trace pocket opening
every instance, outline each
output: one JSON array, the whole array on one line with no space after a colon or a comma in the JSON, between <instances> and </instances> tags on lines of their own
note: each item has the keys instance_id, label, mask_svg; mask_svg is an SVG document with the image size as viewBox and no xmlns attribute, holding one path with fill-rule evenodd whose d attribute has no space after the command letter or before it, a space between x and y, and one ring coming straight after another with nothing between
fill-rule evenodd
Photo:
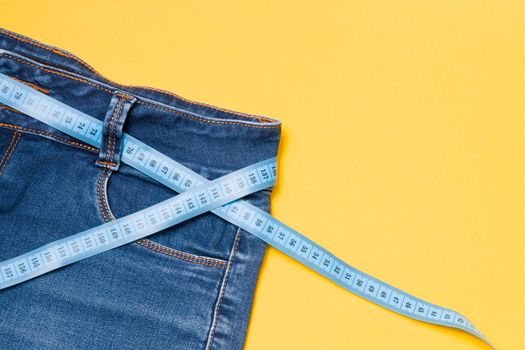
<instances>
[{"instance_id":1,"label":"pocket opening","mask_svg":"<svg viewBox=\"0 0 525 350\"><path fill-rule=\"evenodd\" d=\"M199 255L187 252L164 245L147 238L143 238L132 243L149 250L181 260L210 267L225 268L227 261L223 259ZM108 195L109 179L115 174L109 169L103 169L100 173L97 183L97 199L100 211L105 221L109 222L118 218L114 215L109 202Z\"/></svg>"}]
</instances>

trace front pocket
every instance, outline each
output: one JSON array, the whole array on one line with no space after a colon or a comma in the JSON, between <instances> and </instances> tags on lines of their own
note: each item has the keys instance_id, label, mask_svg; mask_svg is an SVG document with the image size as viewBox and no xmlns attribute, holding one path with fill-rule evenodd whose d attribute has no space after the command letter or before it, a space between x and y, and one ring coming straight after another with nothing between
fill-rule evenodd
<instances>
[{"instance_id":1,"label":"front pocket","mask_svg":"<svg viewBox=\"0 0 525 350\"><path fill-rule=\"evenodd\" d=\"M225 267L235 235L236 227L211 213L206 213L135 242L143 247L171 257L211 267ZM104 216L111 219L122 217L143 209L177 195L177 193L127 165L122 163L118 172L109 173L105 170L101 170L100 181L104 188L100 193L100 206Z\"/></svg>"}]
</instances>

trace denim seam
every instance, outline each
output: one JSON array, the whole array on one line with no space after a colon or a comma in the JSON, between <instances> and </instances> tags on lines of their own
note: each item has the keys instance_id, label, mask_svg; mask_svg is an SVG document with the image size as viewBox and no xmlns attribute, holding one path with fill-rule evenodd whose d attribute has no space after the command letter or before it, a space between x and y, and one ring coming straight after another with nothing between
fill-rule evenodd
<instances>
[{"instance_id":1,"label":"denim seam","mask_svg":"<svg viewBox=\"0 0 525 350\"><path fill-rule=\"evenodd\" d=\"M107 223L115 219L111 212L108 205L106 191L108 178L111 171L108 167L101 172L98 178L97 185L97 198L99 206L100 211L104 219ZM104 185L101 184L104 183Z\"/></svg>"},{"instance_id":2,"label":"denim seam","mask_svg":"<svg viewBox=\"0 0 525 350\"><path fill-rule=\"evenodd\" d=\"M134 242L150 250L166 255L190 262L207 266L221 268L225 268L226 261L204 257L191 254L174 249L157 243L147 239L141 239Z\"/></svg>"},{"instance_id":3,"label":"denim seam","mask_svg":"<svg viewBox=\"0 0 525 350\"><path fill-rule=\"evenodd\" d=\"M112 94L112 91L108 89L88 81L65 73L59 72L56 71L46 67L42 67L30 62L25 61L21 59L8 54L2 54L1 56L5 56L10 58L20 63L35 67L36 68L43 71L61 76L86 84L90 85L96 88L100 89L109 93Z\"/></svg>"},{"instance_id":4,"label":"denim seam","mask_svg":"<svg viewBox=\"0 0 525 350\"><path fill-rule=\"evenodd\" d=\"M18 132L17 131L13 132L13 133L11 141L6 149L2 158L0 161L0 167L1 167L7 155L8 154L9 154L10 149L15 142L17 137Z\"/></svg>"},{"instance_id":5,"label":"denim seam","mask_svg":"<svg viewBox=\"0 0 525 350\"><path fill-rule=\"evenodd\" d=\"M0 28L0 33L13 38L36 46L52 52L64 57L70 58L76 61L95 74L108 81L119 86L154 91L173 97L180 99L190 104L200 106L214 108L221 111L237 115L246 118L254 118L260 121L269 121L269 119L263 116L239 112L215 106L209 104L191 100L171 92L160 89L149 87L129 85L127 86L119 84L111 80L104 76L83 60L72 54L64 51L36 41L18 34L8 32Z\"/></svg>"},{"instance_id":6,"label":"denim seam","mask_svg":"<svg viewBox=\"0 0 525 350\"><path fill-rule=\"evenodd\" d=\"M227 264L227 269L223 278L219 295L216 306L215 311L213 322L211 327L210 332L206 346L205 350L209 350L212 348L216 329L218 324L221 308L222 303L228 283L230 272L231 272L235 256L238 248L242 233L242 229L238 228L233 248Z\"/></svg>"},{"instance_id":7,"label":"denim seam","mask_svg":"<svg viewBox=\"0 0 525 350\"><path fill-rule=\"evenodd\" d=\"M272 125L254 125L231 121L211 120L191 115L167 108L151 103L137 99L137 103L152 107L153 108L165 111L169 113L176 114L190 119L208 123L212 124L235 125L246 127L262 129L267 129L280 128L280 124ZM30 62L27 62L11 55L7 54L0 54L0 58L2 56L8 57L13 60L36 68L43 71L61 76L89 85L106 92L112 94L113 92L106 88L83 79L64 73L60 72L44 67L39 66Z\"/></svg>"},{"instance_id":8,"label":"denim seam","mask_svg":"<svg viewBox=\"0 0 525 350\"><path fill-rule=\"evenodd\" d=\"M97 73L91 66L76 56L58 49L59 48L53 48L47 45L40 43L33 39L31 39L15 33L11 33L1 28L0 29L0 33L7 36L11 37L17 40L19 40L44 49L62 56L75 60L79 63L83 65L94 72Z\"/></svg>"},{"instance_id":9,"label":"denim seam","mask_svg":"<svg viewBox=\"0 0 525 350\"><path fill-rule=\"evenodd\" d=\"M8 75L10 78L28 86L41 92L45 94L50 94L50 90L44 88L36 84L28 82L12 76L13 75Z\"/></svg>"},{"instance_id":10,"label":"denim seam","mask_svg":"<svg viewBox=\"0 0 525 350\"><path fill-rule=\"evenodd\" d=\"M171 92L157 88L132 85L127 87L138 89L153 91L172 97L174 97L192 105L207 107L218 110L224 112L229 113L245 118L253 118L258 120L261 122L272 122L272 120L266 117L258 115L240 112L220 107L207 103L194 101ZM112 81L106 78L108 81Z\"/></svg>"},{"instance_id":11,"label":"denim seam","mask_svg":"<svg viewBox=\"0 0 525 350\"><path fill-rule=\"evenodd\" d=\"M64 142L70 144L75 147L83 148L92 152L99 152L96 148L80 143L68 140L46 132L40 130L23 127L14 124L4 123L0 122L0 127L4 127L8 129L15 130L25 133L35 134L36 135L48 137L62 143Z\"/></svg>"},{"instance_id":12,"label":"denim seam","mask_svg":"<svg viewBox=\"0 0 525 350\"><path fill-rule=\"evenodd\" d=\"M4 155L0 161L0 176L2 175L13 153L18 144L21 137L21 136L20 132L16 131L15 131L12 138L11 142L6 150L5 154Z\"/></svg>"},{"instance_id":13,"label":"denim seam","mask_svg":"<svg viewBox=\"0 0 525 350\"><path fill-rule=\"evenodd\" d=\"M115 166L118 164L114 162L109 162L98 160L97 163L103 164L109 166Z\"/></svg>"}]
</instances>

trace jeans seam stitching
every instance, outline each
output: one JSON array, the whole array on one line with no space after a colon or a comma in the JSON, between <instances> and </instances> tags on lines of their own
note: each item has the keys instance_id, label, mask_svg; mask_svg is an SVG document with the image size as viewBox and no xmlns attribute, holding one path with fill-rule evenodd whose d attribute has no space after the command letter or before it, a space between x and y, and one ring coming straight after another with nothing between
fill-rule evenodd
<instances>
[{"instance_id":1,"label":"jeans seam stitching","mask_svg":"<svg viewBox=\"0 0 525 350\"><path fill-rule=\"evenodd\" d=\"M43 135L51 138L57 141L65 142L74 146L82 148L93 152L97 152L99 150L84 144L68 140L54 135L46 132L35 129L23 127L14 124L6 123L0 123L0 127L4 127L10 129L19 131L21 133L29 133L38 135L42 136Z\"/></svg>"},{"instance_id":2,"label":"jeans seam stitching","mask_svg":"<svg viewBox=\"0 0 525 350\"><path fill-rule=\"evenodd\" d=\"M99 209L105 221L108 222L114 220L114 217L109 209L107 201L107 197L105 194L105 188L107 185L107 181L109 177L110 170L106 167L101 173L98 178L97 185L97 198L99 206ZM102 182L105 182L103 187ZM107 211L107 216L106 214Z\"/></svg>"},{"instance_id":3,"label":"jeans seam stitching","mask_svg":"<svg viewBox=\"0 0 525 350\"><path fill-rule=\"evenodd\" d=\"M50 90L44 88L39 86L39 85L25 81L21 79L14 77L10 75L6 75L8 76L12 79L17 81L28 86L37 90L43 93L48 95L50 94Z\"/></svg>"},{"instance_id":4,"label":"jeans seam stitching","mask_svg":"<svg viewBox=\"0 0 525 350\"><path fill-rule=\"evenodd\" d=\"M0 161L0 167L1 167L4 161L12 146L16 140L18 132L16 130L11 137L11 141L6 149L2 158Z\"/></svg>"},{"instance_id":5,"label":"jeans seam stitching","mask_svg":"<svg viewBox=\"0 0 525 350\"><path fill-rule=\"evenodd\" d=\"M37 66L39 65L29 62L25 61L17 57L7 54L1 54L0 56L5 56L26 65L32 66L40 70L53 74L61 76L80 82L84 84L90 85L94 87L104 91L112 95L112 91L108 89L93 83L84 79L73 76L72 75L61 72L45 67Z\"/></svg>"},{"instance_id":6,"label":"jeans seam stitching","mask_svg":"<svg viewBox=\"0 0 525 350\"><path fill-rule=\"evenodd\" d=\"M109 166L117 166L118 164L114 162L109 162L98 160L97 163L102 164Z\"/></svg>"},{"instance_id":7,"label":"jeans seam stitching","mask_svg":"<svg viewBox=\"0 0 525 350\"><path fill-rule=\"evenodd\" d=\"M148 249L156 252L183 260L193 263L199 264L211 267L224 268L227 262L219 260L195 255L184 252L168 247L162 245L147 239L141 239L134 242Z\"/></svg>"},{"instance_id":8,"label":"jeans seam stitching","mask_svg":"<svg viewBox=\"0 0 525 350\"><path fill-rule=\"evenodd\" d=\"M21 137L21 136L20 132L16 131L15 131L12 138L11 142L5 152L4 155L0 161L0 176L2 175L14 151L18 144Z\"/></svg>"},{"instance_id":9,"label":"jeans seam stitching","mask_svg":"<svg viewBox=\"0 0 525 350\"><path fill-rule=\"evenodd\" d=\"M234 260L241 237L242 233L242 229L238 227L236 237L232 252L227 264L227 268L222 283L220 292L215 310L215 314L206 346L206 350L210 350L212 348L215 335L215 331L217 327L220 314L221 308L222 303L228 283Z\"/></svg>"}]
</instances>

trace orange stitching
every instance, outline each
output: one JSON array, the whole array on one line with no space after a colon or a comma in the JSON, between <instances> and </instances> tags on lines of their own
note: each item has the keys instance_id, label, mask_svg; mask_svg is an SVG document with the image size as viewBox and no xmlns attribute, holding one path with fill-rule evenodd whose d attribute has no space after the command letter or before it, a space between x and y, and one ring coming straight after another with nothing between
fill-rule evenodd
<instances>
[{"instance_id":1,"label":"orange stitching","mask_svg":"<svg viewBox=\"0 0 525 350\"><path fill-rule=\"evenodd\" d=\"M213 342L215 331L217 325L223 299L231 270L233 264L233 260L237 251L238 246L240 241L240 238L242 234L242 229L238 228L238 233L234 247L232 253L230 261L228 261L228 265L225 277L224 278L224 288L222 288L220 293L217 307L216 312L212 326L211 334L210 334L208 346L206 350L209 350L211 347Z\"/></svg>"},{"instance_id":2,"label":"orange stitching","mask_svg":"<svg viewBox=\"0 0 525 350\"><path fill-rule=\"evenodd\" d=\"M188 103L195 105L213 108L221 111L233 114L246 118L252 118L257 119L261 122L273 122L271 119L264 116L259 115L240 112L220 107L206 103L192 100L186 98L172 92L161 89L150 87L128 85L125 87L140 89L145 90L149 90L161 93L168 96L175 97Z\"/></svg>"},{"instance_id":3,"label":"orange stitching","mask_svg":"<svg viewBox=\"0 0 525 350\"><path fill-rule=\"evenodd\" d=\"M38 42L32 39L23 36L18 34L8 32L0 27L0 32L5 35L13 38L33 45L47 50L55 53L62 56L70 58L75 60L89 69L98 74L91 66L79 58L73 55L63 51Z\"/></svg>"},{"instance_id":4,"label":"orange stitching","mask_svg":"<svg viewBox=\"0 0 525 350\"><path fill-rule=\"evenodd\" d=\"M17 134L16 130L13 134L12 139L10 143L6 149L6 150L3 157L0 161L0 166L2 165L4 160L9 152L9 151L13 144L16 140L18 132Z\"/></svg>"},{"instance_id":5,"label":"orange stitching","mask_svg":"<svg viewBox=\"0 0 525 350\"><path fill-rule=\"evenodd\" d=\"M104 164L118 165L114 160L115 150L115 146L117 142L116 135L117 137L117 125L120 120L122 116L122 111L125 105L125 101L119 100L116 104L113 113L112 118L114 121L112 131L108 133L108 140L106 152L106 161L109 154L110 137L111 139L111 149L112 147L111 156L111 161L105 162L100 162ZM134 98L124 93L117 92L115 95L127 101L130 101ZM118 107L118 113L114 114ZM111 118L108 124L111 125ZM113 119L115 115L117 119ZM120 102L120 107L117 106Z\"/></svg>"},{"instance_id":6,"label":"orange stitching","mask_svg":"<svg viewBox=\"0 0 525 350\"><path fill-rule=\"evenodd\" d=\"M111 94L113 92L112 91L101 86L99 86L86 80L82 79L60 72L54 71L50 69L33 64L34 63L24 61L16 57L12 56L8 54L3 54L3 55L8 57L23 64L29 65L41 70L54 74L58 75L78 81L82 83L87 84L107 92Z\"/></svg>"},{"instance_id":7,"label":"orange stitching","mask_svg":"<svg viewBox=\"0 0 525 350\"><path fill-rule=\"evenodd\" d=\"M17 146L21 137L19 132L15 132L13 136L13 138L4 156L0 162L0 165L3 161L3 163L1 166L0 172L0 176L2 175L11 157L14 152L14 150ZM5 158L5 163L4 161Z\"/></svg>"},{"instance_id":8,"label":"orange stitching","mask_svg":"<svg viewBox=\"0 0 525 350\"><path fill-rule=\"evenodd\" d=\"M171 113L180 115L190 119L215 124L237 125L242 126L254 128L265 129L277 128L281 125L253 125L230 121L212 120L205 119L187 114L166 108L161 106L156 106L154 104L139 100L136 102L145 105L165 111Z\"/></svg>"},{"instance_id":9,"label":"orange stitching","mask_svg":"<svg viewBox=\"0 0 525 350\"><path fill-rule=\"evenodd\" d=\"M8 110L16 113L21 115L25 115L24 114L15 109L5 105L1 104L0 105L0 109Z\"/></svg>"},{"instance_id":10,"label":"orange stitching","mask_svg":"<svg viewBox=\"0 0 525 350\"><path fill-rule=\"evenodd\" d=\"M138 100L137 102L151 107L157 109L163 110L169 113L175 114L199 121L214 124L236 125L246 127L264 129L279 128L281 124L273 125L254 125L231 121L216 121L194 116L174 110L150 103L144 101ZM104 91L112 94L112 91L103 87L82 79L59 72L54 71L50 69L46 68L27 62L21 60L8 54L2 54L2 55L10 58L23 64L29 65L41 70L54 74L58 75L87 84Z\"/></svg>"},{"instance_id":11,"label":"orange stitching","mask_svg":"<svg viewBox=\"0 0 525 350\"><path fill-rule=\"evenodd\" d=\"M123 98L129 101L130 101L134 98L133 97L125 93L117 92L114 94L119 97Z\"/></svg>"},{"instance_id":12,"label":"orange stitching","mask_svg":"<svg viewBox=\"0 0 525 350\"><path fill-rule=\"evenodd\" d=\"M146 239L142 239L135 242L149 249L159 252L159 253L174 257L182 260L211 267L215 267L224 268L225 262L220 261L207 258L203 257L194 256L190 254L179 251L171 248L165 247L152 241Z\"/></svg>"},{"instance_id":13,"label":"orange stitching","mask_svg":"<svg viewBox=\"0 0 525 350\"><path fill-rule=\"evenodd\" d=\"M41 43L29 38L27 38L18 34L12 34L1 29L0 32L15 39L28 43L69 58L73 59L101 77L110 82L121 87L135 88L154 91L170 96L178 98L188 103L212 108L233 114L246 118L255 118L262 122L264 121L271 122L272 120L266 117L253 114L239 112L219 107L209 104L188 99L169 91L151 87L128 85L121 85L105 77L91 66L81 59L74 55Z\"/></svg>"},{"instance_id":14,"label":"orange stitching","mask_svg":"<svg viewBox=\"0 0 525 350\"><path fill-rule=\"evenodd\" d=\"M0 127L5 127L11 129L25 131L29 133L39 134L40 135L44 135L56 140L68 143L72 145L80 147L89 150L89 151L98 152L98 149L78 142L68 140L52 134L40 130L23 127L21 127L17 125L5 123L0 123Z\"/></svg>"},{"instance_id":15,"label":"orange stitching","mask_svg":"<svg viewBox=\"0 0 525 350\"><path fill-rule=\"evenodd\" d=\"M122 116L122 113L121 113L125 103L122 99L121 102L120 107L116 115L117 116L115 122L114 121L113 131L111 135L112 137L112 141L111 162L115 161L114 160L115 149L115 145L117 142L116 133L117 135L117 125ZM108 146L107 153L109 150L109 144L108 142ZM116 105L115 108L117 107Z\"/></svg>"},{"instance_id":16,"label":"orange stitching","mask_svg":"<svg viewBox=\"0 0 525 350\"><path fill-rule=\"evenodd\" d=\"M100 163L106 165L112 166L116 166L118 164L114 162L109 162L98 160L97 159L97 163Z\"/></svg>"},{"instance_id":17,"label":"orange stitching","mask_svg":"<svg viewBox=\"0 0 525 350\"><path fill-rule=\"evenodd\" d=\"M10 75L8 75L11 79L15 80L21 83L29 86L45 94L49 94L50 92L50 90L44 88L39 86L36 84L25 81L17 78Z\"/></svg>"}]
</instances>

